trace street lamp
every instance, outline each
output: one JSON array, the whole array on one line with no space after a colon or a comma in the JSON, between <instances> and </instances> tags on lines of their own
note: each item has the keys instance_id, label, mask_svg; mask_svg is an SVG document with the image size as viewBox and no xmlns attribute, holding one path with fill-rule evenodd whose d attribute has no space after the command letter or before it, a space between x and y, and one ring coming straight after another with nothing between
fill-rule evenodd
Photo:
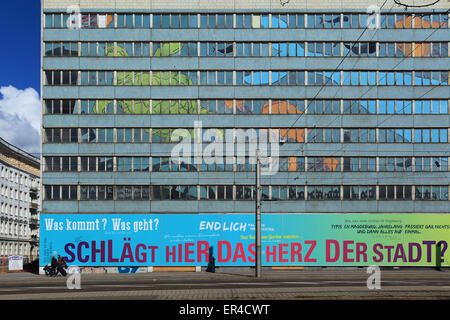
<instances>
[{"instance_id":1,"label":"street lamp","mask_svg":"<svg viewBox=\"0 0 450 320\"><path fill-rule=\"evenodd\" d=\"M256 152L256 171L255 188L256 192L255 209L255 277L261 277L261 271L262 267L261 260L262 255L261 254L261 200L262 196L261 183L261 170L260 151L257 145ZM281 146L285 143L285 139L280 139L279 146Z\"/></svg>"},{"instance_id":2,"label":"street lamp","mask_svg":"<svg viewBox=\"0 0 450 320\"><path fill-rule=\"evenodd\" d=\"M261 167L259 149L258 147L256 150L256 199L255 230L255 249L256 253L255 258L255 275L257 278L261 277Z\"/></svg>"}]
</instances>

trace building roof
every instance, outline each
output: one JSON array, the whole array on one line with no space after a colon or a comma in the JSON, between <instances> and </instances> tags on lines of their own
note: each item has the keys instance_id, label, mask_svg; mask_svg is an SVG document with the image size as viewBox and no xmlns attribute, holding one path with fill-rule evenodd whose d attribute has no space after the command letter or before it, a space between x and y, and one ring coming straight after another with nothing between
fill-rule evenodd
<instances>
[{"instance_id":1,"label":"building roof","mask_svg":"<svg viewBox=\"0 0 450 320\"><path fill-rule=\"evenodd\" d=\"M5 140L0 137L0 153L4 153L3 148L6 148L10 155L16 157L20 158L27 162L31 162L30 165L40 168L40 159L13 145L9 143Z\"/></svg>"}]
</instances>

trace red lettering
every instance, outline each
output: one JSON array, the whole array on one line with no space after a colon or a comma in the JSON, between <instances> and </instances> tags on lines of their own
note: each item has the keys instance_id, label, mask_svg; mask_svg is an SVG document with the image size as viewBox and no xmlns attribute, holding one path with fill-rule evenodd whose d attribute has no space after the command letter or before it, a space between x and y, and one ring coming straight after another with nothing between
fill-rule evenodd
<instances>
[{"instance_id":1,"label":"red lettering","mask_svg":"<svg viewBox=\"0 0 450 320\"><path fill-rule=\"evenodd\" d=\"M194 254L194 250L190 250L191 245L192 246L195 246L195 243L185 243L185 262L195 262L195 260L190 258L190 254Z\"/></svg>"},{"instance_id":2,"label":"red lettering","mask_svg":"<svg viewBox=\"0 0 450 320\"><path fill-rule=\"evenodd\" d=\"M388 252L387 255L387 262L391 262L391 252L394 247L395 246L384 246L384 248L386 248Z\"/></svg>"},{"instance_id":3,"label":"red lettering","mask_svg":"<svg viewBox=\"0 0 450 320\"><path fill-rule=\"evenodd\" d=\"M182 252L183 254L182 249L182 244L178 244L178 262L182 262Z\"/></svg>"},{"instance_id":4,"label":"red lettering","mask_svg":"<svg viewBox=\"0 0 450 320\"><path fill-rule=\"evenodd\" d=\"M232 254L231 246L230 242L226 241L218 241L218 262L226 262L230 261ZM227 253L226 251L226 256L227 257L223 258L222 253L223 252L222 245L225 245L226 247Z\"/></svg>"},{"instance_id":5,"label":"red lettering","mask_svg":"<svg viewBox=\"0 0 450 320\"><path fill-rule=\"evenodd\" d=\"M114 258L113 255L113 242L112 240L108 240L108 262L119 262L119 260L118 258Z\"/></svg>"},{"instance_id":6,"label":"red lettering","mask_svg":"<svg viewBox=\"0 0 450 320\"><path fill-rule=\"evenodd\" d=\"M270 248L270 246L267 246L266 249L266 262L270 262L270 257L272 256L273 263L274 262L276 262L276 246L272 246L273 250L271 253Z\"/></svg>"},{"instance_id":7,"label":"red lettering","mask_svg":"<svg viewBox=\"0 0 450 320\"><path fill-rule=\"evenodd\" d=\"M338 241L336 240L326 240L326 262L337 262L339 258L340 254L340 250ZM333 249L334 255L334 257L331 257L331 245L334 245L334 251Z\"/></svg>"},{"instance_id":8,"label":"red lettering","mask_svg":"<svg viewBox=\"0 0 450 320\"><path fill-rule=\"evenodd\" d=\"M209 262L209 252L208 254L209 248L209 243L205 241L198 241L197 244L197 262L202 262L202 255L205 257L204 262Z\"/></svg>"},{"instance_id":9,"label":"red lettering","mask_svg":"<svg viewBox=\"0 0 450 320\"><path fill-rule=\"evenodd\" d=\"M378 258L375 256L373 256L373 261L378 263L383 261L383 253L378 250L378 247L380 250L383 249L383 245L379 243L378 243L373 246L373 250L376 256L377 254Z\"/></svg>"},{"instance_id":10,"label":"red lettering","mask_svg":"<svg viewBox=\"0 0 450 320\"><path fill-rule=\"evenodd\" d=\"M172 261L170 262L175 262L176 260L176 246L171 246L173 247L167 246L166 247L166 262L169 262L169 257L172 257ZM170 249L171 247L173 251L170 251Z\"/></svg>"},{"instance_id":11,"label":"red lettering","mask_svg":"<svg viewBox=\"0 0 450 320\"><path fill-rule=\"evenodd\" d=\"M151 262L155 262L155 250L159 247L157 246L149 246L148 248L150 249L152 254L152 258Z\"/></svg>"},{"instance_id":12,"label":"red lettering","mask_svg":"<svg viewBox=\"0 0 450 320\"><path fill-rule=\"evenodd\" d=\"M305 244L311 244L311 245L305 257L305 262L317 262L317 259L310 259L310 257L313 251L316 246L316 241L314 240L310 241L305 241Z\"/></svg>"},{"instance_id":13,"label":"red lettering","mask_svg":"<svg viewBox=\"0 0 450 320\"><path fill-rule=\"evenodd\" d=\"M297 256L297 262L302 262L302 257L301 253L302 247L300 243L291 243L291 262L296 262L295 256Z\"/></svg>"},{"instance_id":14,"label":"red lettering","mask_svg":"<svg viewBox=\"0 0 450 320\"><path fill-rule=\"evenodd\" d=\"M363 258L362 262L367 262L367 252L366 254L367 249L367 245L364 243L356 243L356 261L359 262L361 261L360 255L361 256L362 254Z\"/></svg>"},{"instance_id":15,"label":"red lettering","mask_svg":"<svg viewBox=\"0 0 450 320\"><path fill-rule=\"evenodd\" d=\"M354 241L345 240L344 242L343 240L343 262L354 262L354 259L349 258L348 255L354 252L354 250L349 248L348 246L354 243Z\"/></svg>"},{"instance_id":16,"label":"red lettering","mask_svg":"<svg viewBox=\"0 0 450 320\"><path fill-rule=\"evenodd\" d=\"M255 243L253 243L248 246L248 249L251 255L252 256L248 257L248 261L251 262L255 262L256 257L255 246L256 246Z\"/></svg>"},{"instance_id":17,"label":"red lettering","mask_svg":"<svg viewBox=\"0 0 450 320\"><path fill-rule=\"evenodd\" d=\"M120 257L120 262L124 262L124 261L126 258L130 260L130 262L134 262L134 260L130 243L125 243L123 248L121 258Z\"/></svg>"},{"instance_id":18,"label":"red lettering","mask_svg":"<svg viewBox=\"0 0 450 320\"><path fill-rule=\"evenodd\" d=\"M244 248L242 243L237 243L235 253L233 257L233 262L236 262L238 258L242 259L243 262L246 262L246 258Z\"/></svg>"},{"instance_id":19,"label":"red lettering","mask_svg":"<svg viewBox=\"0 0 450 320\"><path fill-rule=\"evenodd\" d=\"M407 260L405 252L402 244L398 244L396 248L396 249L393 261L394 263L397 262L398 259L401 259L403 263L404 262L407 262Z\"/></svg>"},{"instance_id":20,"label":"red lettering","mask_svg":"<svg viewBox=\"0 0 450 320\"><path fill-rule=\"evenodd\" d=\"M278 247L279 252L278 253L278 258L279 262L289 262L289 260L284 258L284 255L289 253L288 252L288 251L283 250L283 248L288 246L288 244L279 244Z\"/></svg>"},{"instance_id":21,"label":"red lettering","mask_svg":"<svg viewBox=\"0 0 450 320\"><path fill-rule=\"evenodd\" d=\"M142 244L138 244L136 247L135 252L136 260L141 263L146 262L147 258L147 253L144 252L141 254L142 258L140 258L140 251L139 249L141 248L145 250L147 249L146 245Z\"/></svg>"}]
</instances>

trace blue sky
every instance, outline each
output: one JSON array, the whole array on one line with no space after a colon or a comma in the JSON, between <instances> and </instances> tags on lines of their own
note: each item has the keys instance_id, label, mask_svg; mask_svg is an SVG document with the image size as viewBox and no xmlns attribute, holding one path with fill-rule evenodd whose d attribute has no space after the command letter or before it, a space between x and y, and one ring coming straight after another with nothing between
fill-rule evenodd
<instances>
[{"instance_id":1,"label":"blue sky","mask_svg":"<svg viewBox=\"0 0 450 320\"><path fill-rule=\"evenodd\" d=\"M0 13L0 37L3 41L0 47L0 137L12 144L38 157L40 148L40 15L40 0L14 1L2 1L2 9Z\"/></svg>"},{"instance_id":2,"label":"blue sky","mask_svg":"<svg viewBox=\"0 0 450 320\"><path fill-rule=\"evenodd\" d=\"M0 48L0 87L10 85L20 89L25 89L31 87L39 92L40 88L40 0L30 0L20 1L2 1L2 9L0 12L0 38L3 42Z\"/></svg>"}]
</instances>

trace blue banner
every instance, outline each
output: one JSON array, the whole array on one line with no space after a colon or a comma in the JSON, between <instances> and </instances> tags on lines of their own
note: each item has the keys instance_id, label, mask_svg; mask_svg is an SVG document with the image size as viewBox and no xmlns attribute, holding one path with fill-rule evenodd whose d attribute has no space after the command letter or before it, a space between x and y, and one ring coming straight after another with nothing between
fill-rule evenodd
<instances>
[{"instance_id":1,"label":"blue banner","mask_svg":"<svg viewBox=\"0 0 450 320\"><path fill-rule=\"evenodd\" d=\"M211 252L218 266L251 266L255 264L255 214L51 214L41 214L40 235L40 266L50 263L52 256L60 255L66 258L68 264L83 266L207 266ZM360 265L402 265L433 266L440 254L442 266L449 265L447 249L450 235L450 215L441 214L262 214L262 264L267 266Z\"/></svg>"}]
</instances>

